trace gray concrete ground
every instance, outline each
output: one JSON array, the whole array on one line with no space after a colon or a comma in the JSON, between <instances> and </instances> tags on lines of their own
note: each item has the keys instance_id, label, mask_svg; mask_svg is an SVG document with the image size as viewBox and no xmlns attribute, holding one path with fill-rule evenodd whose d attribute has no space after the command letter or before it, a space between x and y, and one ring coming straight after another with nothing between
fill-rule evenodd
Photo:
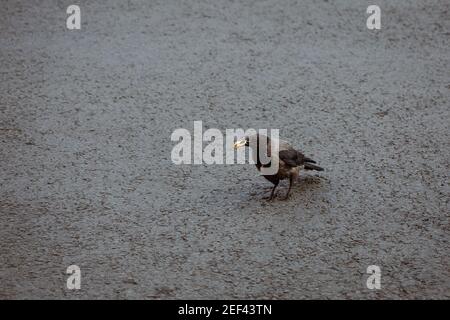
<instances>
[{"instance_id":1,"label":"gray concrete ground","mask_svg":"<svg viewBox=\"0 0 450 320\"><path fill-rule=\"evenodd\" d=\"M6 0L0 6L0 182L0 298L124 298L128 299L219 298L329 299L450 298L449 233L450 80L449 75L450 6L448 1L168 1L80 1L83 29L69 32L65 26L67 2L46 0L38 2ZM281 136L320 162L326 172L302 174L288 201L261 201L269 185L251 165L175 166L170 159L172 130L182 127L193 130L193 120L202 120L206 128L280 128ZM382 30L373 32L366 28L366 7L377 3L382 9ZM72 264L82 267L82 290L67 291L65 269ZM381 290L371 291L366 288L366 267L377 264L382 269ZM283 183L279 195L286 191Z\"/></svg>"}]
</instances>

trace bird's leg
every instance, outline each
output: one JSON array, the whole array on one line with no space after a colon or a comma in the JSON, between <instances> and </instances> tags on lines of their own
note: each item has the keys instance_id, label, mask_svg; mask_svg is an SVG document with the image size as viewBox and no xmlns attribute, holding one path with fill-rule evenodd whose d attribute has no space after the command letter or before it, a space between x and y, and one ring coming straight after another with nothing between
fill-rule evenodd
<instances>
[{"instance_id":1,"label":"bird's leg","mask_svg":"<svg viewBox=\"0 0 450 320\"><path fill-rule=\"evenodd\" d=\"M292 174L289 178L289 185L288 190L285 197L284 196L283 200L287 200L289 196L290 191L293 183L293 176Z\"/></svg>"},{"instance_id":2,"label":"bird's leg","mask_svg":"<svg viewBox=\"0 0 450 320\"><path fill-rule=\"evenodd\" d=\"M273 199L275 190L278 185L279 181L277 181L275 182L270 195L269 197L265 197L262 199L268 199L266 200L271 201Z\"/></svg>"}]
</instances>

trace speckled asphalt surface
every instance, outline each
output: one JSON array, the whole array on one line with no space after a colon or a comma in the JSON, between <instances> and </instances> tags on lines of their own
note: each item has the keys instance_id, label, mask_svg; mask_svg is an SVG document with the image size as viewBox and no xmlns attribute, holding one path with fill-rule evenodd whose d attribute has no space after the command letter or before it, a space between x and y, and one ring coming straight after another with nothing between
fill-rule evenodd
<instances>
[{"instance_id":1,"label":"speckled asphalt surface","mask_svg":"<svg viewBox=\"0 0 450 320\"><path fill-rule=\"evenodd\" d=\"M376 1L382 11L382 30L370 31L366 27L368 1L174 1L80 1L83 29L69 32L65 26L67 2L44 0L39 6L28 1L7 0L1 2L0 19L0 183L0 298L114 298L127 299L224 298L325 299L450 298L449 228L450 84L449 72L450 6L448 1ZM279 128L281 136L317 160L327 171L302 174L288 201L265 202L262 197L270 186L251 165L173 165L169 157L174 144L169 138L175 128L193 129L193 121L202 120L205 128ZM79 264L82 274L81 291L66 290L66 267ZM381 290L372 291L366 288L366 267L377 264L382 269ZM278 194L286 192L284 182Z\"/></svg>"}]
</instances>

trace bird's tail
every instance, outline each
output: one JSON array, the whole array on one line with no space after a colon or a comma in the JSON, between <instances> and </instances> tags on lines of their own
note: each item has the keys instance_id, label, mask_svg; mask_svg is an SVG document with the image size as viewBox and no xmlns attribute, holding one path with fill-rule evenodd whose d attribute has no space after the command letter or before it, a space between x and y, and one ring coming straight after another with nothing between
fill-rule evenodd
<instances>
[{"instance_id":1,"label":"bird's tail","mask_svg":"<svg viewBox=\"0 0 450 320\"><path fill-rule=\"evenodd\" d=\"M313 164L309 162L307 162L304 164L304 168L307 170L311 170L322 171L325 170L321 167Z\"/></svg>"}]
</instances>

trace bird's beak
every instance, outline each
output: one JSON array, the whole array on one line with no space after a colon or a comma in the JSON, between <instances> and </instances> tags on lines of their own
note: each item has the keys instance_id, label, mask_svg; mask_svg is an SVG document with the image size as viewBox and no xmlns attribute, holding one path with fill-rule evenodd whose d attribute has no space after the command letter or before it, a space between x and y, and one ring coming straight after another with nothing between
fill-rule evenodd
<instances>
[{"instance_id":1,"label":"bird's beak","mask_svg":"<svg viewBox=\"0 0 450 320\"><path fill-rule=\"evenodd\" d=\"M245 146L246 142L246 140L244 139L240 139L242 140L238 140L234 145L234 149L237 149L243 146Z\"/></svg>"}]
</instances>

